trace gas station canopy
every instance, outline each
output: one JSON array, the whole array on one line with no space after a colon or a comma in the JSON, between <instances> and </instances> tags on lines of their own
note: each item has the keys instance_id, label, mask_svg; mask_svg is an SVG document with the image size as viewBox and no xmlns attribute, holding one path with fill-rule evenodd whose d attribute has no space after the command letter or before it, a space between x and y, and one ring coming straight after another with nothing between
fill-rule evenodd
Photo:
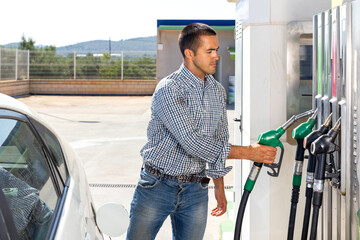
<instances>
[{"instance_id":1,"label":"gas station canopy","mask_svg":"<svg viewBox=\"0 0 360 240\"><path fill-rule=\"evenodd\" d=\"M157 20L157 28L160 30L181 30L187 25L196 22L198 22L206 24L210 26L215 30L234 30L235 28L235 20L192 20L194 19L188 20L168 20L165 19L161 20Z\"/></svg>"}]
</instances>

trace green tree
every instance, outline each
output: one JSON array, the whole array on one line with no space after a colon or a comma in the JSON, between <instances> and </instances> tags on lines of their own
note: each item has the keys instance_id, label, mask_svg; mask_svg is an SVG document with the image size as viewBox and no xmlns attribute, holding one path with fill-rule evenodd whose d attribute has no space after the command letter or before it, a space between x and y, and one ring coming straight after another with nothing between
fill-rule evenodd
<instances>
[{"instance_id":1,"label":"green tree","mask_svg":"<svg viewBox=\"0 0 360 240\"><path fill-rule=\"evenodd\" d=\"M74 64L73 60L73 56L71 55L67 57L56 55L56 47L52 46L45 46L47 47L37 49L31 52L30 57L30 77L34 79L35 78L41 78L39 79L48 78L52 79L55 78L72 78L74 72L73 68Z\"/></svg>"},{"instance_id":2,"label":"green tree","mask_svg":"<svg viewBox=\"0 0 360 240\"><path fill-rule=\"evenodd\" d=\"M115 61L108 52L104 52L102 57L101 58L101 65L99 71L100 78L114 79L120 77L120 70L121 64L120 66L120 61L115 62Z\"/></svg>"},{"instance_id":3,"label":"green tree","mask_svg":"<svg viewBox=\"0 0 360 240\"><path fill-rule=\"evenodd\" d=\"M110 61L111 60L111 56L110 53L106 52L104 52L102 58L103 61Z\"/></svg>"},{"instance_id":4,"label":"green tree","mask_svg":"<svg viewBox=\"0 0 360 240\"><path fill-rule=\"evenodd\" d=\"M155 59L153 59L145 57L146 58L140 58L136 60L133 61L129 60L124 60L124 78L127 79L155 79L156 77L156 63Z\"/></svg>"},{"instance_id":5,"label":"green tree","mask_svg":"<svg viewBox=\"0 0 360 240\"><path fill-rule=\"evenodd\" d=\"M94 79L99 77L99 70L101 63L101 59L97 57L94 57L92 53L88 53L85 57L77 57L77 78L88 78L88 79L92 78Z\"/></svg>"},{"instance_id":6,"label":"green tree","mask_svg":"<svg viewBox=\"0 0 360 240\"><path fill-rule=\"evenodd\" d=\"M23 35L20 44L19 42L19 46L18 48L22 50L28 50L32 51L35 50L35 42L32 38L28 38L28 41L25 36L26 35Z\"/></svg>"}]
</instances>

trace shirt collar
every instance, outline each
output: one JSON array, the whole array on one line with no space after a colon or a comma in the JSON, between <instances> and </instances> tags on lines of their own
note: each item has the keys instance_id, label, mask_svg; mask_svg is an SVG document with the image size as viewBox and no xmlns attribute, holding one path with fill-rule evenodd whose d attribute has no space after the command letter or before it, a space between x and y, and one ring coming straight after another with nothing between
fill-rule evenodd
<instances>
[{"instance_id":1,"label":"shirt collar","mask_svg":"<svg viewBox=\"0 0 360 240\"><path fill-rule=\"evenodd\" d=\"M212 75L208 74L205 75L205 80L206 78L205 85L204 87L204 81L196 76L188 69L186 67L183 63L179 69L181 73L186 77L185 82L195 87L208 88L214 85L215 81L216 81Z\"/></svg>"}]
</instances>

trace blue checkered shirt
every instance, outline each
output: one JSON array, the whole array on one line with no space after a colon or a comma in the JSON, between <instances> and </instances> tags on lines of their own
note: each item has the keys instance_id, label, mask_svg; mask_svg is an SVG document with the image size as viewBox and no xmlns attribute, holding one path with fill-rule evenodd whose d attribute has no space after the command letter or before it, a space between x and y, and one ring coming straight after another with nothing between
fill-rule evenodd
<instances>
[{"instance_id":1,"label":"blue checkered shirt","mask_svg":"<svg viewBox=\"0 0 360 240\"><path fill-rule=\"evenodd\" d=\"M183 64L179 70L170 75L159 82L152 97L151 113L151 119L148 126L147 135L148 141L145 146L141 149L141 154L145 163L160 170L164 174L175 176L186 174L192 174L204 172L208 176L214 178L222 177L230 171L232 167L225 167L226 159L230 151L231 146L228 142L229 135L226 108L226 94L224 88L210 75L206 75L206 82L193 75Z\"/></svg>"}]
</instances>

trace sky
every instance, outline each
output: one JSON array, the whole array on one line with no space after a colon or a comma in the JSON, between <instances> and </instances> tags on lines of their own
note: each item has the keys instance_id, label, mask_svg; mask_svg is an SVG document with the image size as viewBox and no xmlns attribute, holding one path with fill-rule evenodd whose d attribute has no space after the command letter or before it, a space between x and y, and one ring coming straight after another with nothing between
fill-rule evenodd
<instances>
[{"instance_id":1,"label":"sky","mask_svg":"<svg viewBox=\"0 0 360 240\"><path fill-rule=\"evenodd\" d=\"M0 20L1 24L0 31L0 45L16 42L20 42L23 35L27 38L35 39L35 45L51 45L59 47L86 41L97 40L109 40L116 41L139 37L155 36L157 19L235 19L235 14L236 5L226 0L95 0L6 0L1 2L1 9Z\"/></svg>"}]
</instances>

